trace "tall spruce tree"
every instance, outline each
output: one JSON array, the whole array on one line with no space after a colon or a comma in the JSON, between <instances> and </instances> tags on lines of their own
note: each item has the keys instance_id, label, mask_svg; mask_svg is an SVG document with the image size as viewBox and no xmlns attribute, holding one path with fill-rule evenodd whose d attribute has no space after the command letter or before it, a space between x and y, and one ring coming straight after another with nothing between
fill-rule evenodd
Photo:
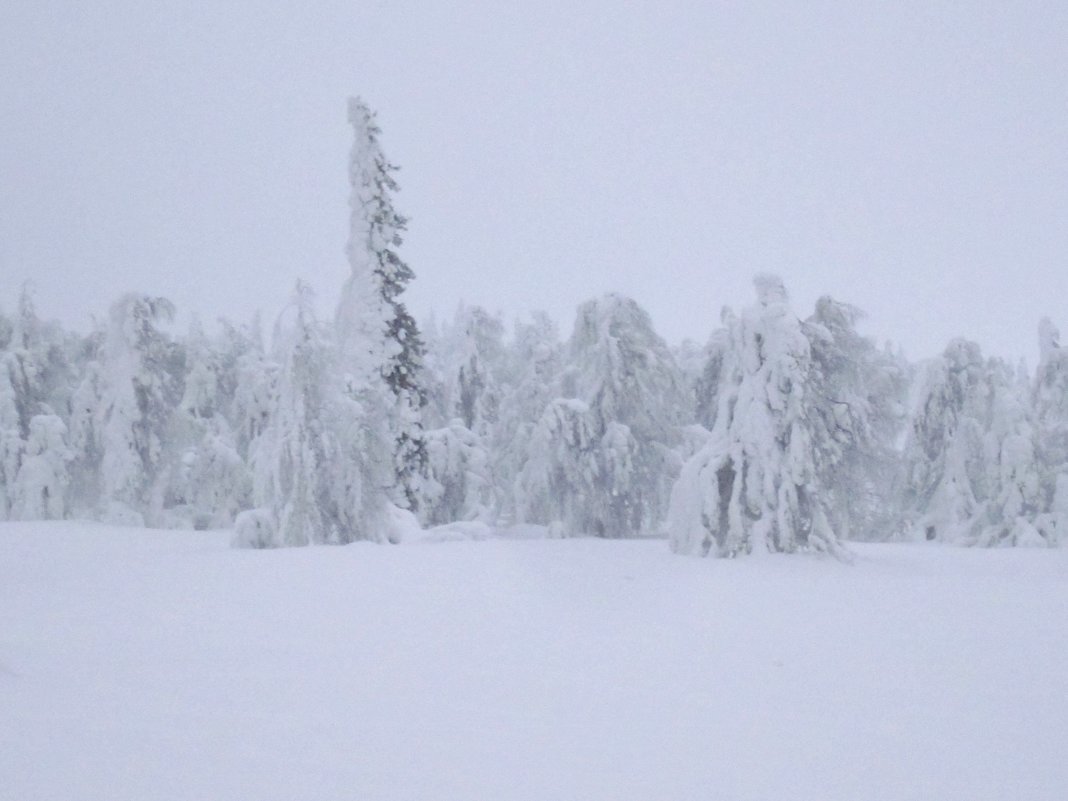
<instances>
[{"instance_id":1,"label":"tall spruce tree","mask_svg":"<svg viewBox=\"0 0 1068 801\"><path fill-rule=\"evenodd\" d=\"M351 372L354 397L377 392L377 386L383 380L392 398L388 404L395 477L392 500L400 506L416 511L427 468L427 454L420 413L426 401L420 378L424 348L417 325L400 298L414 274L397 253L408 220L393 209L392 194L399 189L393 174L399 169L386 158L379 143L380 131L374 114L360 98L349 99L348 116L354 135L349 165L350 195L350 234L346 252L352 272L343 289L336 320L339 347L346 366Z\"/></svg>"}]
</instances>

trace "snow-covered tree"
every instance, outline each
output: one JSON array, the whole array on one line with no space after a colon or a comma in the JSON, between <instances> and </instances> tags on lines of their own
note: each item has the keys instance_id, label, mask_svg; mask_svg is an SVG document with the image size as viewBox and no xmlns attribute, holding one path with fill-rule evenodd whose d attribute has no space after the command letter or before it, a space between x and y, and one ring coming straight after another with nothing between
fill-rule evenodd
<instances>
[{"instance_id":1,"label":"snow-covered tree","mask_svg":"<svg viewBox=\"0 0 1068 801\"><path fill-rule=\"evenodd\" d=\"M752 552L813 550L843 553L830 519L826 490L822 487L816 458L812 414L812 351L801 323L792 312L780 278L762 274L755 279L758 303L736 320L727 315L730 340L723 367L713 436L707 445L686 463L672 493L669 521L670 543L676 552L701 555L735 556Z\"/></svg>"},{"instance_id":2,"label":"snow-covered tree","mask_svg":"<svg viewBox=\"0 0 1068 801\"><path fill-rule=\"evenodd\" d=\"M1040 504L1033 428L1026 398L1026 381L1000 359L984 359L977 344L960 339L952 341L941 357L928 365L905 451L906 481L902 506L910 522L909 535L913 538L972 545L1027 544L1041 538L1033 526Z\"/></svg>"},{"instance_id":3,"label":"snow-covered tree","mask_svg":"<svg viewBox=\"0 0 1068 801\"><path fill-rule=\"evenodd\" d=\"M489 455L482 439L457 418L448 427L426 431L429 468L429 477L425 488L421 516L427 525L437 525L462 520L479 520L489 523L494 521L496 514L494 485Z\"/></svg>"},{"instance_id":4,"label":"snow-covered tree","mask_svg":"<svg viewBox=\"0 0 1068 801\"><path fill-rule=\"evenodd\" d=\"M350 395L338 368L336 351L314 313L311 292L299 283L292 306L292 323L277 331L281 365L276 403L255 454L255 492L257 505L271 514L272 525L257 528L262 538L269 529L271 540L248 543L238 539L238 544L289 546L313 544L342 544L358 540L379 540L385 535L383 490L385 474L390 472L388 459L382 466L373 462L375 432L367 428L367 411Z\"/></svg>"},{"instance_id":5,"label":"snow-covered tree","mask_svg":"<svg viewBox=\"0 0 1068 801\"><path fill-rule=\"evenodd\" d=\"M14 400L19 417L19 431L23 439L28 438L30 421L35 415L57 413L66 409L75 380L74 366L77 338L65 332L55 323L43 321L37 315L29 286L20 293L16 315L6 323L0 350L7 364L8 378L14 393Z\"/></svg>"},{"instance_id":6,"label":"snow-covered tree","mask_svg":"<svg viewBox=\"0 0 1068 801\"><path fill-rule=\"evenodd\" d=\"M180 411L190 418L200 420L209 420L219 414L222 405L219 381L220 368L217 355L198 318L194 318L184 343L185 359L185 374L183 392L179 405Z\"/></svg>"},{"instance_id":7,"label":"snow-covered tree","mask_svg":"<svg viewBox=\"0 0 1068 801\"><path fill-rule=\"evenodd\" d=\"M99 506L97 513L122 522L156 522L164 504L166 447L173 412L182 394L183 359L180 349L159 326L173 318L174 306L165 299L128 293L111 306L106 336L98 362L90 363L73 400L71 441L75 451L77 471L97 478L99 496L81 499L88 506ZM87 493L97 494L87 487L92 482L82 475L79 483Z\"/></svg>"},{"instance_id":8,"label":"snow-covered tree","mask_svg":"<svg viewBox=\"0 0 1068 801\"><path fill-rule=\"evenodd\" d=\"M987 364L990 387L990 414L984 438L985 485L988 495L978 522L976 544L984 546L1005 545L1047 545L1046 539L1053 541L1056 532L1038 530L1046 527L1040 519L1044 505L1041 495L1041 473L1035 446L1035 430L1028 400L1029 384L1025 369L1015 370L999 360L992 360Z\"/></svg>"},{"instance_id":9,"label":"snow-covered tree","mask_svg":"<svg viewBox=\"0 0 1068 801\"><path fill-rule=\"evenodd\" d=\"M904 508L913 521L913 529L922 531L925 539L956 540L961 531L975 515L978 504L974 489L981 485L984 472L982 441L986 408L985 366L979 346L975 343L958 339L950 343L941 357L927 366L918 406L913 418L905 453L907 480L905 485Z\"/></svg>"},{"instance_id":10,"label":"snow-covered tree","mask_svg":"<svg viewBox=\"0 0 1068 801\"><path fill-rule=\"evenodd\" d=\"M704 358L702 368L692 381L694 416L697 423L710 430L714 427L718 408L719 389L724 380L723 372L725 361L730 345L730 332L727 327L730 323L730 311L725 309L721 327L713 332L703 351Z\"/></svg>"},{"instance_id":11,"label":"snow-covered tree","mask_svg":"<svg viewBox=\"0 0 1068 801\"><path fill-rule=\"evenodd\" d=\"M9 519L13 492L16 478L25 448L25 442L21 435L16 392L13 379L14 367L14 360L10 353L0 350L0 520Z\"/></svg>"},{"instance_id":12,"label":"snow-covered tree","mask_svg":"<svg viewBox=\"0 0 1068 801\"><path fill-rule=\"evenodd\" d=\"M497 518L505 485L494 471L491 457L498 445L501 400L505 392L505 375L508 365L501 320L480 307L460 305L452 322L428 347L427 361L433 366L434 390L427 408L427 418L439 421L439 427L426 431L429 476L424 489L424 502L419 514L424 523L435 525L453 521L477 519L491 523Z\"/></svg>"},{"instance_id":13,"label":"snow-covered tree","mask_svg":"<svg viewBox=\"0 0 1068 801\"><path fill-rule=\"evenodd\" d=\"M14 483L11 504L11 518L18 520L36 520L63 519L67 512L67 494L69 483L68 464L73 456L66 444L67 428L58 415L36 415L30 421L30 431L25 452Z\"/></svg>"},{"instance_id":14,"label":"snow-covered tree","mask_svg":"<svg viewBox=\"0 0 1068 801\"><path fill-rule=\"evenodd\" d=\"M1032 394L1037 447L1036 459L1039 463L1040 503L1048 516L1041 522L1049 541L1068 542L1068 349L1061 346L1059 331L1047 317L1041 321L1039 329L1040 361L1036 372Z\"/></svg>"},{"instance_id":15,"label":"snow-covered tree","mask_svg":"<svg viewBox=\"0 0 1068 801\"><path fill-rule=\"evenodd\" d=\"M103 375L104 371L100 356L99 340L103 337L94 336L89 339L90 345L83 371L71 398L68 431L68 440L72 453L72 460L69 469L71 479L69 501L73 516L88 517L99 517L103 483L100 473L103 455L103 441L102 432L104 412L103 398L105 381Z\"/></svg>"},{"instance_id":16,"label":"snow-covered tree","mask_svg":"<svg viewBox=\"0 0 1068 801\"><path fill-rule=\"evenodd\" d=\"M389 425L393 441L395 482L392 494L395 503L415 511L426 474L426 447L420 415L426 397L419 381L424 347L417 326L400 297L414 274L397 253L408 221L393 209L392 194L399 189L394 177L397 168L387 160L378 141L380 131L373 113L361 99L349 99L348 116L355 132L349 165L350 193L350 233L347 252L351 273L343 289L336 320L337 335L345 369L352 373L354 391L367 402L369 393L378 392L378 384L383 381L392 397L389 406Z\"/></svg>"},{"instance_id":17,"label":"snow-covered tree","mask_svg":"<svg viewBox=\"0 0 1068 801\"><path fill-rule=\"evenodd\" d=\"M664 341L655 332L648 314L634 300L618 295L608 295L581 305L569 345L570 365L563 378L564 395L581 399L588 403L599 441L598 450L600 470L596 491L590 499L594 509L594 532L613 538L655 533L662 522L676 469L669 450L679 441L678 429L686 406L682 375Z\"/></svg>"},{"instance_id":18,"label":"snow-covered tree","mask_svg":"<svg viewBox=\"0 0 1068 801\"><path fill-rule=\"evenodd\" d=\"M563 352L557 327L547 314L540 312L532 315L529 321L517 322L506 360L511 363L510 378L501 396L499 419L492 454L494 483L498 488L499 518L510 521L517 519L517 482L530 453L536 429L551 401L557 397L563 361ZM535 514L533 519L544 519L542 515Z\"/></svg>"},{"instance_id":19,"label":"snow-covered tree","mask_svg":"<svg viewBox=\"0 0 1068 801\"><path fill-rule=\"evenodd\" d=\"M452 416L461 420L463 425L488 444L493 436L498 419L502 389L500 372L504 361L503 322L480 307L460 307L457 313L454 329L457 341L454 346L452 363L446 378L446 394Z\"/></svg>"},{"instance_id":20,"label":"snow-covered tree","mask_svg":"<svg viewBox=\"0 0 1068 801\"><path fill-rule=\"evenodd\" d=\"M238 452L246 462L253 462L257 444L268 426L272 411L277 405L280 364L266 356L257 318L247 336L240 336L235 332L231 332L230 367L225 374L224 383L231 385L233 389L226 395L231 399L229 417Z\"/></svg>"},{"instance_id":21,"label":"snow-covered tree","mask_svg":"<svg viewBox=\"0 0 1068 801\"><path fill-rule=\"evenodd\" d=\"M633 300L613 294L581 305L569 346L569 366L560 382L563 398L549 404L532 434L527 463L520 472L518 512L525 521L547 523L560 520L570 532L622 538L656 532L661 522L673 476L670 448L678 439L679 414L685 403L681 375L667 346L656 334L647 314Z\"/></svg>"},{"instance_id":22,"label":"snow-covered tree","mask_svg":"<svg viewBox=\"0 0 1068 801\"><path fill-rule=\"evenodd\" d=\"M695 415L697 394L697 384L700 380L706 365L707 356L706 348L690 338L686 338L671 350L683 383L686 407L680 416L683 420L692 421Z\"/></svg>"},{"instance_id":23,"label":"snow-covered tree","mask_svg":"<svg viewBox=\"0 0 1068 801\"><path fill-rule=\"evenodd\" d=\"M62 330L58 324L44 321L37 316L31 292L27 285L20 293L16 310L12 318L0 315L0 520L9 513L15 487L15 481L31 438L31 422L38 416L66 415L76 378L79 338Z\"/></svg>"},{"instance_id":24,"label":"snow-covered tree","mask_svg":"<svg viewBox=\"0 0 1068 801\"><path fill-rule=\"evenodd\" d=\"M858 308L824 297L818 300L814 314L806 320L802 328L810 343L812 359L809 386L813 442L820 484L828 496L828 511L833 529L843 538L885 540L899 530L900 522L895 493L900 478L897 442L907 420L908 368L901 356L876 346L874 342L858 333L856 323L863 315Z\"/></svg>"},{"instance_id":25,"label":"snow-covered tree","mask_svg":"<svg viewBox=\"0 0 1068 801\"><path fill-rule=\"evenodd\" d=\"M224 528L233 524L238 513L250 507L252 499L252 476L249 466L240 456L227 426L223 423L207 430L193 448L188 449L183 463L186 492L183 499L187 505L192 524L197 528Z\"/></svg>"},{"instance_id":26,"label":"snow-covered tree","mask_svg":"<svg viewBox=\"0 0 1068 801\"><path fill-rule=\"evenodd\" d=\"M591 501L598 488L600 469L596 451L599 439L588 404L581 400L558 398L550 402L530 433L523 465L516 479L514 504L518 521L546 524L561 524L566 532L606 534L602 522L595 519Z\"/></svg>"},{"instance_id":27,"label":"snow-covered tree","mask_svg":"<svg viewBox=\"0 0 1068 801\"><path fill-rule=\"evenodd\" d=\"M205 333L198 322L194 321L184 345L185 355L184 393L169 427L166 458L167 468L165 503L169 525L197 528L231 526L237 513L251 505L251 472L239 453L232 428L224 413L233 406L232 397L227 397L227 386L235 383L233 357L225 359L222 351Z\"/></svg>"}]
</instances>

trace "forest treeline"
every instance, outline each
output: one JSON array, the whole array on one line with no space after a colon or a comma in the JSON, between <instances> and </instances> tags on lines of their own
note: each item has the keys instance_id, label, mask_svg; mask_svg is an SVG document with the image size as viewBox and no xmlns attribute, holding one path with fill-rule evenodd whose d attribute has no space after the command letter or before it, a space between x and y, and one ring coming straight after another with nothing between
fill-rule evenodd
<instances>
[{"instance_id":1,"label":"forest treeline","mask_svg":"<svg viewBox=\"0 0 1068 801\"><path fill-rule=\"evenodd\" d=\"M331 320L318 319L310 288L298 282L291 303L266 331L258 320L173 331L174 306L165 299L133 294L118 299L87 335L38 318L29 289L0 312L0 520L79 518L170 528L235 527L236 544L257 547L390 539L405 514L427 527L462 520L543 524L556 535L667 536L676 552L733 556L757 550L841 552L846 540L921 539L976 545L1056 545L1068 538L1068 359L1050 320L1039 325L1040 360L1035 372L983 354L974 342L954 339L939 357L919 364L859 333L860 310L825 296L805 318L795 313L780 279L757 275L755 299L738 314L726 308L704 345L667 346L636 301L614 294L582 303L568 337L542 312L510 326L479 306L462 306L450 320L417 325L401 299L414 274L398 254L407 221L393 208L394 168L382 153L375 117L363 102L353 99L349 260L351 271Z\"/></svg>"}]
</instances>

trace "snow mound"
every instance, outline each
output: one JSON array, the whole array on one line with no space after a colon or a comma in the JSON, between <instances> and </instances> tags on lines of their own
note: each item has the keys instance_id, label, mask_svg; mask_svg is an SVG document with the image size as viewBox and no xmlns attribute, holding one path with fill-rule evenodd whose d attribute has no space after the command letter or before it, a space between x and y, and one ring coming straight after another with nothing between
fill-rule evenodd
<instances>
[{"instance_id":1,"label":"snow mound","mask_svg":"<svg viewBox=\"0 0 1068 801\"><path fill-rule=\"evenodd\" d=\"M482 521L460 521L411 532L411 536L406 538L405 542L436 543L470 541L482 541L492 538L496 532L492 527Z\"/></svg>"}]
</instances>

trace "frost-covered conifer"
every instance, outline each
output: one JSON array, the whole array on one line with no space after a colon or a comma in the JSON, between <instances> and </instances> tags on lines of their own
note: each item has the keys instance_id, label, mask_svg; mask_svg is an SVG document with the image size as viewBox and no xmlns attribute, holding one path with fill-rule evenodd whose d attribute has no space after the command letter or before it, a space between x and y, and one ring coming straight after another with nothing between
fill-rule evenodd
<instances>
[{"instance_id":1,"label":"frost-covered conifer","mask_svg":"<svg viewBox=\"0 0 1068 801\"><path fill-rule=\"evenodd\" d=\"M195 528L226 527L233 524L236 513L251 506L251 472L238 452L233 430L223 411L233 407L233 399L227 396L227 387L236 384L236 376L226 374L234 370L233 357L225 359L221 349L208 338L198 322L194 321L185 343L185 370L184 393L169 428L166 451L167 471L165 503L170 525Z\"/></svg>"},{"instance_id":2,"label":"frost-covered conifer","mask_svg":"<svg viewBox=\"0 0 1068 801\"><path fill-rule=\"evenodd\" d=\"M725 361L730 344L730 326L732 321L730 309L724 309L721 322L723 326L712 333L704 349L704 362L700 372L693 381L695 421L710 431L714 427L718 409L719 390L726 378L723 374Z\"/></svg>"},{"instance_id":3,"label":"frost-covered conifer","mask_svg":"<svg viewBox=\"0 0 1068 801\"><path fill-rule=\"evenodd\" d=\"M100 500L101 512L106 518L128 522L156 522L164 503L165 446L173 412L181 396L182 359L180 350L159 326L173 317L174 309L168 300L129 293L111 306L107 332L99 363L90 364L74 399L72 440L79 470L98 474L101 497L83 500L91 505Z\"/></svg>"},{"instance_id":4,"label":"frost-covered conifer","mask_svg":"<svg viewBox=\"0 0 1068 801\"><path fill-rule=\"evenodd\" d=\"M184 344L185 348L185 374L183 394L178 408L190 418L201 420L210 420L220 412L222 403L219 381L220 368L217 356L199 320L194 318Z\"/></svg>"},{"instance_id":5,"label":"frost-covered conifer","mask_svg":"<svg viewBox=\"0 0 1068 801\"><path fill-rule=\"evenodd\" d=\"M446 374L450 372L451 352L446 340L448 325L444 336L436 314L432 312L420 325L421 336L424 342L424 352L421 373L421 382L424 392L425 404L422 410L422 421L426 429L445 426L451 418L450 405L446 399Z\"/></svg>"},{"instance_id":6,"label":"frost-covered conifer","mask_svg":"<svg viewBox=\"0 0 1068 801\"><path fill-rule=\"evenodd\" d=\"M47 352L42 322L37 317L29 287L25 286L20 294L17 314L14 319L8 350L8 362L9 378L14 391L14 401L18 412L20 434L25 439L29 434L29 424L32 417L41 411L37 406L46 401L45 377Z\"/></svg>"},{"instance_id":7,"label":"frost-covered conifer","mask_svg":"<svg viewBox=\"0 0 1068 801\"><path fill-rule=\"evenodd\" d=\"M11 320L0 318L0 518L6 514L9 504L18 503L21 509L15 512L21 518L66 515L70 495L67 465L69 461L66 440L56 434L70 413L73 390L78 385L77 374L84 364L81 338L63 331L59 324L42 321L37 316L29 289L23 288L16 313ZM31 498L35 493L30 481L37 481L42 494L51 493L43 507ZM15 498L17 474L19 478L19 499ZM34 462L27 467L24 459Z\"/></svg>"},{"instance_id":8,"label":"frost-covered conifer","mask_svg":"<svg viewBox=\"0 0 1068 801\"><path fill-rule=\"evenodd\" d=\"M827 498L815 457L811 391L812 351L801 324L791 310L780 278L763 274L756 279L758 303L737 320L730 319L730 344L725 356L714 431L710 443L686 463L672 493L668 527L675 552L703 555L733 556L752 552L814 550L842 553L828 513Z\"/></svg>"},{"instance_id":9,"label":"frost-covered conifer","mask_svg":"<svg viewBox=\"0 0 1068 801\"><path fill-rule=\"evenodd\" d=\"M591 501L594 516L593 533L616 538L656 532L662 522L675 472L670 450L678 440L678 430L686 405L681 374L665 342L655 333L649 315L633 300L617 295L609 295L581 305L569 345L570 366L564 376L564 394L584 400L589 406L597 436L600 473Z\"/></svg>"},{"instance_id":10,"label":"frost-covered conifer","mask_svg":"<svg viewBox=\"0 0 1068 801\"><path fill-rule=\"evenodd\" d=\"M1035 377L1032 397L1036 430L1037 452L1036 457L1040 465L1040 503L1050 516L1043 521L1047 539L1068 543L1068 350L1060 344L1059 331L1049 319L1042 319L1039 329L1040 361Z\"/></svg>"},{"instance_id":11,"label":"frost-covered conifer","mask_svg":"<svg viewBox=\"0 0 1068 801\"><path fill-rule=\"evenodd\" d=\"M511 380L502 394L497 434L492 455L494 482L499 489L499 516L506 520L517 520L517 482L528 457L537 426L552 400L558 395L559 381L563 363L563 353L557 327L547 314L540 312L532 315L530 321L516 324L509 354ZM532 519L544 519L539 514Z\"/></svg>"},{"instance_id":12,"label":"frost-covered conifer","mask_svg":"<svg viewBox=\"0 0 1068 801\"><path fill-rule=\"evenodd\" d=\"M11 518L18 520L38 520L63 519L67 512L67 494L69 483L68 464L73 456L66 444L67 428L58 415L36 415L30 421L30 431L24 455L14 483L11 504Z\"/></svg>"},{"instance_id":13,"label":"frost-covered conifer","mask_svg":"<svg viewBox=\"0 0 1068 801\"><path fill-rule=\"evenodd\" d=\"M209 519L212 526L225 526L253 502L253 473L258 468L262 476L274 468L274 444L266 435L270 430L270 424L279 407L280 364L265 355L258 314L246 329L224 323L221 345L217 358L219 395L217 405L226 411L222 416L216 415L210 428L204 434L188 467L194 512L201 519ZM269 488L259 493L259 501L269 506L273 497ZM260 522L271 514L262 510L261 516L250 518ZM272 543L275 529L270 526Z\"/></svg>"},{"instance_id":14,"label":"frost-covered conifer","mask_svg":"<svg viewBox=\"0 0 1068 801\"><path fill-rule=\"evenodd\" d=\"M896 533L901 525L894 491L900 479L896 443L907 419L908 368L901 358L890 351L879 348L855 329L862 312L856 308L824 296L817 303L815 312L802 326L810 345L812 357L808 403L815 456L821 485L828 496L827 507L833 529L843 538L882 540Z\"/></svg>"},{"instance_id":15,"label":"frost-covered conifer","mask_svg":"<svg viewBox=\"0 0 1068 801\"><path fill-rule=\"evenodd\" d=\"M229 350L231 364L226 382L232 384L229 418L238 452L250 464L253 460L257 443L269 424L271 413L277 404L280 365L266 355L257 317L247 335L230 334L233 341Z\"/></svg>"},{"instance_id":16,"label":"frost-covered conifer","mask_svg":"<svg viewBox=\"0 0 1068 801\"><path fill-rule=\"evenodd\" d=\"M985 367L979 345L959 339L950 343L942 356L926 367L919 404L913 418L905 452L907 472L903 505L915 529L927 539L955 541L962 536L961 532L975 516L978 505L975 490L982 483L984 472L982 439L987 412L986 403Z\"/></svg>"},{"instance_id":17,"label":"frost-covered conifer","mask_svg":"<svg viewBox=\"0 0 1068 801\"><path fill-rule=\"evenodd\" d=\"M187 451L187 459L184 464L186 481L188 489L185 498L194 527L199 528L225 528L233 524L238 513L252 506L252 477L250 469L235 447L232 435L224 420L207 429L196 446Z\"/></svg>"},{"instance_id":18,"label":"frost-covered conifer","mask_svg":"<svg viewBox=\"0 0 1068 801\"><path fill-rule=\"evenodd\" d=\"M426 525L436 525L463 520L479 520L489 523L493 522L496 514L494 486L489 455L481 438L473 432L459 419L455 419L448 427L426 431L429 468L429 478L426 485L421 515Z\"/></svg>"},{"instance_id":19,"label":"frost-covered conifer","mask_svg":"<svg viewBox=\"0 0 1068 801\"><path fill-rule=\"evenodd\" d=\"M693 340L686 338L678 345L671 348L674 359L678 367L685 391L687 408L681 416L684 420L692 420L694 416L697 395L696 386L704 370L707 356L706 349Z\"/></svg>"},{"instance_id":20,"label":"frost-covered conifer","mask_svg":"<svg viewBox=\"0 0 1068 801\"><path fill-rule=\"evenodd\" d=\"M988 365L990 415L984 438L984 460L986 472L983 488L987 494L981 516L976 520L977 544L983 546L1006 545L1046 545L1046 537L1053 541L1054 531L1040 532L1039 528L1046 528L1040 518L1043 506L1040 483L1040 470L1035 447L1035 431L1028 401L1029 383L1025 371L1015 371L999 360L989 360Z\"/></svg>"},{"instance_id":21,"label":"frost-covered conifer","mask_svg":"<svg viewBox=\"0 0 1068 801\"><path fill-rule=\"evenodd\" d=\"M326 429L330 378L334 368L329 347L314 313L311 293L306 285L298 283L292 306L293 320L289 331L279 326L276 332L282 365L277 401L263 445L256 455L256 501L273 512L275 541L263 545L294 546L342 542L343 536L339 516L332 497L331 469L337 458L338 443Z\"/></svg>"},{"instance_id":22,"label":"frost-covered conifer","mask_svg":"<svg viewBox=\"0 0 1068 801\"><path fill-rule=\"evenodd\" d=\"M467 428L487 443L492 439L498 419L501 393L501 372L504 367L503 323L479 306L459 309L454 327L459 339L452 367L447 378L447 396L451 403L453 417L459 418Z\"/></svg>"},{"instance_id":23,"label":"frost-covered conifer","mask_svg":"<svg viewBox=\"0 0 1068 801\"><path fill-rule=\"evenodd\" d=\"M681 375L667 346L655 333L647 314L632 300L614 294L581 305L569 347L570 364L561 383L562 399L551 402L532 433L527 463L520 472L517 507L522 520L546 523L560 520L570 532L610 537L626 537L656 532L661 521L673 477L670 449L678 438L679 415L684 405Z\"/></svg>"},{"instance_id":24,"label":"frost-covered conifer","mask_svg":"<svg viewBox=\"0 0 1068 801\"><path fill-rule=\"evenodd\" d=\"M69 469L71 478L70 495L70 506L73 516L90 517L99 516L99 506L102 495L102 479L100 472L102 461L103 394L104 390L103 368L97 347L91 347L80 379L72 395L68 431L68 440L72 453L72 461Z\"/></svg>"},{"instance_id":25,"label":"frost-covered conifer","mask_svg":"<svg viewBox=\"0 0 1068 801\"><path fill-rule=\"evenodd\" d=\"M12 320L3 351L7 353L8 372L19 417L19 430L23 439L28 438L31 418L39 414L52 414L66 409L75 380L73 364L77 338L64 332L57 324L43 321L37 316L29 286L20 293L17 313Z\"/></svg>"},{"instance_id":26,"label":"frost-covered conifer","mask_svg":"<svg viewBox=\"0 0 1068 801\"><path fill-rule=\"evenodd\" d=\"M21 435L13 376L14 368L12 355L0 349L0 520L9 519L12 498L15 482L25 447L25 443Z\"/></svg>"},{"instance_id":27,"label":"frost-covered conifer","mask_svg":"<svg viewBox=\"0 0 1068 801\"><path fill-rule=\"evenodd\" d=\"M271 526L256 526L257 537L272 536L270 541L245 542L239 534L234 544L285 546L316 544L343 544L357 540L380 539L385 535L383 485L390 464L378 465L373 461L375 432L368 429L366 410L351 396L338 369L336 351L315 316L310 291L299 283L292 306L292 324L280 327L276 336L282 366L278 381L277 400L255 452L255 492L257 505L271 514Z\"/></svg>"},{"instance_id":28,"label":"frost-covered conifer","mask_svg":"<svg viewBox=\"0 0 1068 801\"><path fill-rule=\"evenodd\" d=\"M1035 461L1034 436L1025 394L1025 383L1018 380L1014 371L999 359L984 360L977 344L963 340L953 340L941 357L928 366L905 450L906 478L903 506L913 538L973 545L1026 544L1042 538L1033 527L1039 509L1037 465Z\"/></svg>"},{"instance_id":29,"label":"frost-covered conifer","mask_svg":"<svg viewBox=\"0 0 1068 801\"><path fill-rule=\"evenodd\" d=\"M435 416L450 415L448 424L426 432L429 476L424 491L425 508L419 510L422 521L433 525L459 520L479 519L490 523L497 517L503 485L494 474L490 454L498 445L500 400L503 393L502 380L505 364L502 322L479 307L460 306L452 324L434 344L434 351L430 356L440 383L434 410Z\"/></svg>"},{"instance_id":30,"label":"frost-covered conifer","mask_svg":"<svg viewBox=\"0 0 1068 801\"><path fill-rule=\"evenodd\" d=\"M399 188L392 174L398 169L386 159L378 142L379 129L374 115L361 99L349 99L348 116L355 132L349 165L350 191L350 234L347 251L351 274L343 289L336 320L338 340L345 368L352 373L354 392L367 404L369 393L377 393L383 380L391 396L387 408L395 464L394 501L406 508L417 510L421 486L426 474L426 450L420 413L425 403L420 374L424 347L418 329L400 297L414 273L397 253L408 220L393 209L392 194Z\"/></svg>"},{"instance_id":31,"label":"frost-covered conifer","mask_svg":"<svg viewBox=\"0 0 1068 801\"><path fill-rule=\"evenodd\" d=\"M593 516L592 497L597 490L600 468L596 452L599 438L594 428L594 419L587 404L581 400L558 398L550 402L530 432L524 462L515 482L514 503L518 521L561 525L569 533L605 533Z\"/></svg>"}]
</instances>

